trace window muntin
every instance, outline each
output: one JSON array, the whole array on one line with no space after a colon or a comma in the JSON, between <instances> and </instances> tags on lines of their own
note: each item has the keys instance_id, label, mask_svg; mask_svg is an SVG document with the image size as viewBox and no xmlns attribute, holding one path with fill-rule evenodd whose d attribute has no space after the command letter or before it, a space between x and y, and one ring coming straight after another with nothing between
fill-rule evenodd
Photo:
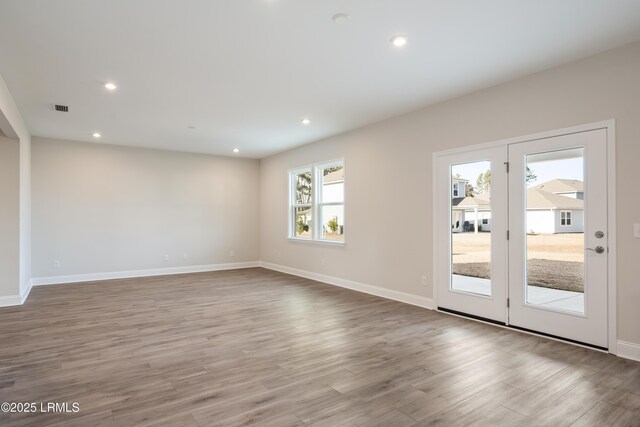
<instances>
[{"instance_id":1,"label":"window muntin","mask_svg":"<svg viewBox=\"0 0 640 427\"><path fill-rule=\"evenodd\" d=\"M561 211L561 225L564 226L571 226L572 224L572 211Z\"/></svg>"},{"instance_id":2,"label":"window muntin","mask_svg":"<svg viewBox=\"0 0 640 427\"><path fill-rule=\"evenodd\" d=\"M343 161L326 162L290 171L290 221L289 237L311 240L344 243L344 165Z\"/></svg>"}]
</instances>

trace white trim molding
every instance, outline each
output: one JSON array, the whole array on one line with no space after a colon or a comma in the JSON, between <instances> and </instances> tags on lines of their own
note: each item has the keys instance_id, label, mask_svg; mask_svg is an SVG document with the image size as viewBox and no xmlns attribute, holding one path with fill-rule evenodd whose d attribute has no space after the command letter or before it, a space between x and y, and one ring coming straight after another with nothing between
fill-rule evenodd
<instances>
[{"instance_id":1,"label":"white trim molding","mask_svg":"<svg viewBox=\"0 0 640 427\"><path fill-rule=\"evenodd\" d=\"M20 298L20 304L24 304L24 303L27 299L29 295L33 285L33 281L31 278L27 284L26 290L25 288L21 293Z\"/></svg>"},{"instance_id":2,"label":"white trim molding","mask_svg":"<svg viewBox=\"0 0 640 427\"><path fill-rule=\"evenodd\" d=\"M262 261L258 265L267 269L297 276L336 286L392 300L424 308L434 310L434 304L433 299L413 294L389 289L336 277L308 271Z\"/></svg>"},{"instance_id":3,"label":"white trim molding","mask_svg":"<svg viewBox=\"0 0 640 427\"><path fill-rule=\"evenodd\" d=\"M0 296L0 307L5 307L12 306L21 305L21 299L19 295L9 295L5 296Z\"/></svg>"},{"instance_id":4,"label":"white trim molding","mask_svg":"<svg viewBox=\"0 0 640 427\"><path fill-rule=\"evenodd\" d=\"M617 356L623 358L632 360L640 362L640 344L619 340L617 342Z\"/></svg>"},{"instance_id":5,"label":"white trim molding","mask_svg":"<svg viewBox=\"0 0 640 427\"><path fill-rule=\"evenodd\" d=\"M245 262L218 264L202 265L153 269L99 273L83 274L62 276L42 277L33 278L32 282L34 286L87 282L118 279L181 274L190 273L207 272L259 267L259 262L255 261Z\"/></svg>"},{"instance_id":6,"label":"white trim molding","mask_svg":"<svg viewBox=\"0 0 640 427\"><path fill-rule=\"evenodd\" d=\"M18 295L14 295L0 296L0 307L16 306L21 305L25 302L31 290L33 284L30 279L26 288Z\"/></svg>"}]
</instances>

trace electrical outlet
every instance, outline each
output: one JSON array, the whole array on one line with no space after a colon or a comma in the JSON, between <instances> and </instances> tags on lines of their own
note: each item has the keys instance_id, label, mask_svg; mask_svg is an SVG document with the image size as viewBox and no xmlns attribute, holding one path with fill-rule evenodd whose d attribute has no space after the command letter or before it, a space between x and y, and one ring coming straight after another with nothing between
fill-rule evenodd
<instances>
[{"instance_id":1,"label":"electrical outlet","mask_svg":"<svg viewBox=\"0 0 640 427\"><path fill-rule=\"evenodd\" d=\"M164 254L164 261L169 261L169 256L168 254Z\"/></svg>"},{"instance_id":2,"label":"electrical outlet","mask_svg":"<svg viewBox=\"0 0 640 427\"><path fill-rule=\"evenodd\" d=\"M60 267L60 261L58 260L54 260L53 263L53 268L55 269L59 269Z\"/></svg>"},{"instance_id":3,"label":"electrical outlet","mask_svg":"<svg viewBox=\"0 0 640 427\"><path fill-rule=\"evenodd\" d=\"M183 259L186 260L189 258L189 254L187 253L183 253Z\"/></svg>"},{"instance_id":4,"label":"electrical outlet","mask_svg":"<svg viewBox=\"0 0 640 427\"><path fill-rule=\"evenodd\" d=\"M640 238L640 223L635 223L634 226L634 237L636 238Z\"/></svg>"},{"instance_id":5,"label":"electrical outlet","mask_svg":"<svg viewBox=\"0 0 640 427\"><path fill-rule=\"evenodd\" d=\"M426 275L423 275L421 279L422 285L423 286L428 286L428 279Z\"/></svg>"},{"instance_id":6,"label":"electrical outlet","mask_svg":"<svg viewBox=\"0 0 640 427\"><path fill-rule=\"evenodd\" d=\"M231 249L233 250L230 250L229 255L230 257L234 257L235 255L235 250Z\"/></svg>"}]
</instances>

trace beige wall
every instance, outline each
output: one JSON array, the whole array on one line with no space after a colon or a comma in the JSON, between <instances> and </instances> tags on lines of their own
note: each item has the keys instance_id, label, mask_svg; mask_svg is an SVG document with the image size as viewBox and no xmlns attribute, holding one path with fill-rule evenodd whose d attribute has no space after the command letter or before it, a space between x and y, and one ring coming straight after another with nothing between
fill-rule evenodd
<instances>
[{"instance_id":1,"label":"beige wall","mask_svg":"<svg viewBox=\"0 0 640 427\"><path fill-rule=\"evenodd\" d=\"M421 286L421 275L432 277L432 153L439 150L486 142L610 119L616 119L618 203L617 209L618 243L618 339L640 343L640 286L635 268L640 256L640 239L633 239L632 224L640 221L640 198L636 197L636 180L627 178L637 176L640 152L640 42L465 96L409 114L264 159L261 163L261 258L265 261L432 298L432 284ZM288 242L287 237L287 169L305 164L344 156L346 164L346 247L338 248Z\"/></svg>"},{"instance_id":2,"label":"beige wall","mask_svg":"<svg viewBox=\"0 0 640 427\"><path fill-rule=\"evenodd\" d=\"M0 136L0 306L4 305L2 301L4 297L11 297L10 303L15 303L14 298L18 293L19 273L19 195L19 141Z\"/></svg>"},{"instance_id":3,"label":"beige wall","mask_svg":"<svg viewBox=\"0 0 640 427\"><path fill-rule=\"evenodd\" d=\"M113 272L251 261L259 260L259 198L258 193L259 161L211 156L34 138L32 149L33 251L33 277L40 277ZM54 260L60 260L60 268L53 269ZM230 250L235 250L235 257L230 256ZM169 255L169 261L164 260L164 254Z\"/></svg>"}]
</instances>

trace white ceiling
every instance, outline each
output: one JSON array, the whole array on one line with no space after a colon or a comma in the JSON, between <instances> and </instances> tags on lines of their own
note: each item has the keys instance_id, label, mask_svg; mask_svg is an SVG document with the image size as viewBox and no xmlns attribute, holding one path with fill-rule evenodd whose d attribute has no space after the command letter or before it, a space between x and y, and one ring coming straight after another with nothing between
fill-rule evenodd
<instances>
[{"instance_id":1,"label":"white ceiling","mask_svg":"<svg viewBox=\"0 0 640 427\"><path fill-rule=\"evenodd\" d=\"M640 39L640 0L178 0L0 0L0 69L33 135L93 142L92 132L102 132L101 143L105 143L227 155L237 146L241 156L260 157L346 131L469 92L545 69ZM388 38L397 33L409 34L409 42L402 50L392 47ZM353 15L349 24L333 24L332 15L341 12ZM53 103L70 105L70 113L53 112ZM111 93L102 86L107 81L114 81L119 88ZM302 127L299 119L309 116L313 123Z\"/></svg>"}]
</instances>

